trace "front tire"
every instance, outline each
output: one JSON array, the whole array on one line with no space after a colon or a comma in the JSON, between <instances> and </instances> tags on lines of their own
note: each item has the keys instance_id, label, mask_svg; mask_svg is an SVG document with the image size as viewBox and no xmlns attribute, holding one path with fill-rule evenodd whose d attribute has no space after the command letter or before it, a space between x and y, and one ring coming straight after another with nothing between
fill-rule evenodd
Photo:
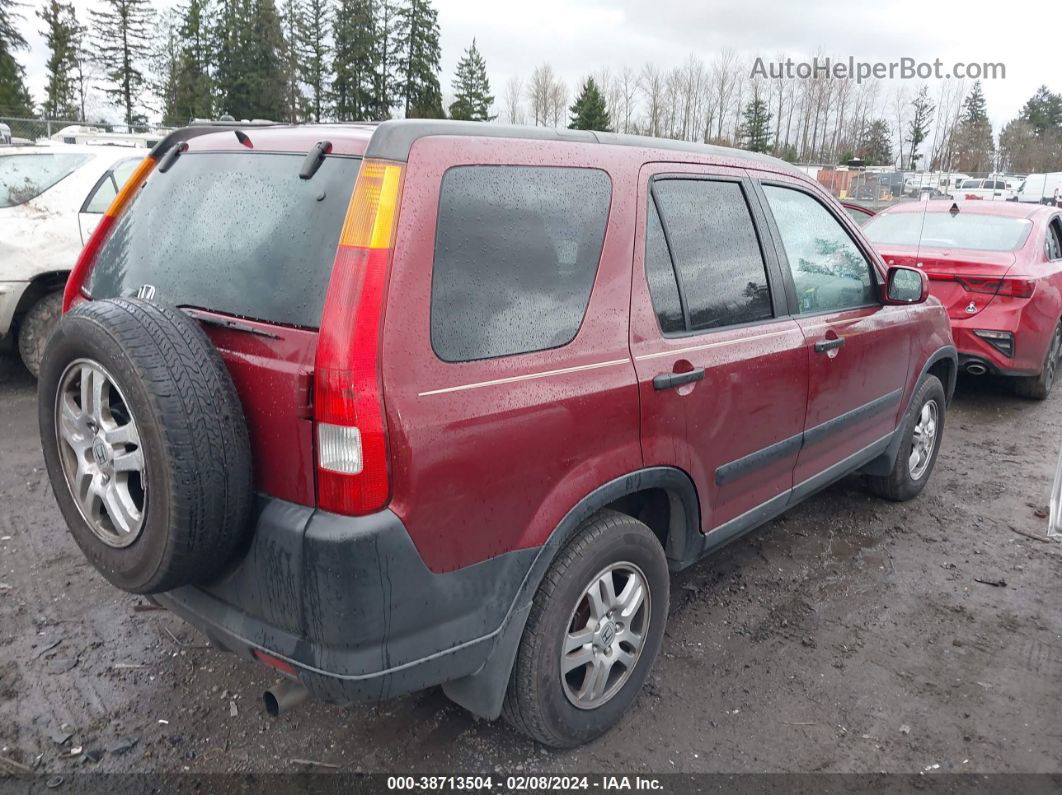
<instances>
[{"instance_id":1,"label":"front tire","mask_svg":"<svg viewBox=\"0 0 1062 795\"><path fill-rule=\"evenodd\" d=\"M932 473L942 440L946 408L946 398L942 384L936 376L926 375L916 390L909 410L899 431L903 435L892 471L886 476L867 476L868 488L877 495L893 501L908 501L919 495L924 488Z\"/></svg>"},{"instance_id":2,"label":"front tire","mask_svg":"<svg viewBox=\"0 0 1062 795\"><path fill-rule=\"evenodd\" d=\"M614 726L637 697L659 651L668 612L669 580L666 559L658 538L644 524L627 515L604 510L587 521L553 563L535 597L517 655L502 714L513 727L545 745L561 748L575 747L599 737Z\"/></svg>"},{"instance_id":3,"label":"front tire","mask_svg":"<svg viewBox=\"0 0 1062 795\"><path fill-rule=\"evenodd\" d=\"M1016 393L1020 396L1036 400L1044 400L1050 395L1056 379L1059 359L1062 354L1062 320L1056 327L1050 343L1043 367L1039 375L1030 377L1020 377L1015 379L1014 388Z\"/></svg>"},{"instance_id":4,"label":"front tire","mask_svg":"<svg viewBox=\"0 0 1062 795\"><path fill-rule=\"evenodd\" d=\"M21 360L27 369L34 377L38 377L47 341L62 314L62 292L53 292L41 298L30 308L21 321L18 332L18 348Z\"/></svg>"}]
</instances>

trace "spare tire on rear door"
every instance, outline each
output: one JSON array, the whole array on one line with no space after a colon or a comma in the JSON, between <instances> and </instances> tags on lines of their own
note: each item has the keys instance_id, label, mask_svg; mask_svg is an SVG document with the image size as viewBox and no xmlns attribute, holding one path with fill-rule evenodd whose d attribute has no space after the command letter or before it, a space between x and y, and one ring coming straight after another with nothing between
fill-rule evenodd
<instances>
[{"instance_id":1,"label":"spare tire on rear door","mask_svg":"<svg viewBox=\"0 0 1062 795\"><path fill-rule=\"evenodd\" d=\"M134 593L153 593L216 578L239 547L247 531L252 495L250 447L242 407L226 366L198 323L179 310L131 298L82 302L62 318L51 337L42 360L38 384L39 424L46 465L58 505L75 539L92 564L115 586Z\"/></svg>"}]
</instances>

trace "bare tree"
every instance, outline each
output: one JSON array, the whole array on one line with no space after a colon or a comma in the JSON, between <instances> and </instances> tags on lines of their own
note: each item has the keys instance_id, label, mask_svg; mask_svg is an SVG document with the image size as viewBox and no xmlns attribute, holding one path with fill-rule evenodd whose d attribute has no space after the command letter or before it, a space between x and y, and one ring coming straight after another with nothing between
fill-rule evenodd
<instances>
[{"instance_id":1,"label":"bare tree","mask_svg":"<svg viewBox=\"0 0 1062 795\"><path fill-rule=\"evenodd\" d=\"M646 108L646 119L644 127L645 134L652 136L660 136L664 111L665 89L665 79L661 71L651 63L645 63L638 78L638 87L644 99Z\"/></svg>"},{"instance_id":2,"label":"bare tree","mask_svg":"<svg viewBox=\"0 0 1062 795\"><path fill-rule=\"evenodd\" d=\"M567 86L559 79L554 79L550 86L548 95L549 103L549 114L550 124L554 127L566 127L568 94Z\"/></svg>"},{"instance_id":3,"label":"bare tree","mask_svg":"<svg viewBox=\"0 0 1062 795\"><path fill-rule=\"evenodd\" d=\"M718 111L716 121L716 139L722 140L724 136L724 126L727 114L731 106L736 83L739 77L740 67L738 63L737 54L729 48L724 48L713 62L712 67L712 75Z\"/></svg>"},{"instance_id":4,"label":"bare tree","mask_svg":"<svg viewBox=\"0 0 1062 795\"><path fill-rule=\"evenodd\" d=\"M526 122L521 100L523 95L524 87L523 82L519 75L513 75L508 81L506 85L504 99L504 104L508 123L516 125L523 124Z\"/></svg>"},{"instance_id":5,"label":"bare tree","mask_svg":"<svg viewBox=\"0 0 1062 795\"><path fill-rule=\"evenodd\" d=\"M614 124L622 133L630 133L634 132L633 121L636 107L638 88L638 79L633 69L625 65L618 78L620 102L620 119L614 119ZM622 118L622 127L619 123Z\"/></svg>"},{"instance_id":6,"label":"bare tree","mask_svg":"<svg viewBox=\"0 0 1062 795\"><path fill-rule=\"evenodd\" d=\"M534 126L547 126L550 121L552 106L552 98L551 93L555 82L552 68L550 64L544 63L534 69L527 90L528 99L530 103Z\"/></svg>"}]
</instances>

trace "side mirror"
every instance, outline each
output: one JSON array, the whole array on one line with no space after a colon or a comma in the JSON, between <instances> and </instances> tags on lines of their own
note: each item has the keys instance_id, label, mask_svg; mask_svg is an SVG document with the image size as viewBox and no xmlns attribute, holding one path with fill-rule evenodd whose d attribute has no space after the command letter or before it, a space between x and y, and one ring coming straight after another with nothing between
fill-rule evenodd
<instances>
[{"instance_id":1,"label":"side mirror","mask_svg":"<svg viewBox=\"0 0 1062 795\"><path fill-rule=\"evenodd\" d=\"M929 296L929 285L928 278L924 272L913 268L895 266L888 269L884 291L884 303L892 305L905 305L923 303Z\"/></svg>"}]
</instances>

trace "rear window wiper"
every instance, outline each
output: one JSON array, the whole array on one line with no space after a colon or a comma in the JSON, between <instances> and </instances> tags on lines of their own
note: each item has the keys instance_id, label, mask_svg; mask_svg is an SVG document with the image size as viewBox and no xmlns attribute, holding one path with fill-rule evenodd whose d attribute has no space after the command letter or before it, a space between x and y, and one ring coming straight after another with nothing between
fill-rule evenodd
<instances>
[{"instance_id":1,"label":"rear window wiper","mask_svg":"<svg viewBox=\"0 0 1062 795\"><path fill-rule=\"evenodd\" d=\"M264 330L254 325L236 320L219 318L198 310L187 307L181 307L182 311L198 321L208 325L251 334L271 339L282 339L279 335Z\"/></svg>"}]
</instances>

